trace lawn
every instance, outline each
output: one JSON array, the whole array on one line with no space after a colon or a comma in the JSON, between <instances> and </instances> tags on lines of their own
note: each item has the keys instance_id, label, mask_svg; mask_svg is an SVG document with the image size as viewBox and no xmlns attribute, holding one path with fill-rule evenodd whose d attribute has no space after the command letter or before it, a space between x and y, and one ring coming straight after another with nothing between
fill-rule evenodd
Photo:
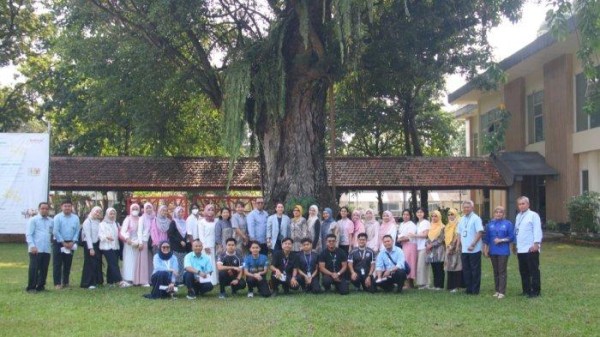
<instances>
[{"instance_id":1,"label":"lawn","mask_svg":"<svg viewBox=\"0 0 600 337\"><path fill-rule=\"evenodd\" d=\"M373 336L437 336L600 336L600 249L551 243L544 245L541 260L542 278L542 298L528 299L517 295L521 292L516 258L510 258L507 297L501 301L492 297L493 287L491 264L488 259L483 260L481 295L477 296L420 290L405 291L402 295L379 293L375 294L353 293L345 297L333 294L314 295L296 294L274 298L246 298L245 291L236 297L218 300L216 290L204 297L193 301L186 300L182 291L178 300L148 300L141 297L148 289L136 288L120 289L116 288L53 290L37 294L25 293L28 260L25 244L0 244L0 336L139 336L186 335L207 336L351 336L369 334ZM74 260L71 284L77 285L80 279L82 256L79 251ZM49 288L53 289L50 270L48 281Z\"/></svg>"}]
</instances>

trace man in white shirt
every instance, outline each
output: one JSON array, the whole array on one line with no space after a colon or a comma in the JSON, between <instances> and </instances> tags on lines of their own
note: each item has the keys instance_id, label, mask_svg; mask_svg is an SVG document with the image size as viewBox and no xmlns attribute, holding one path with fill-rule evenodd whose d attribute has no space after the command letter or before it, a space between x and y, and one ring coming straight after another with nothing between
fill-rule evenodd
<instances>
[{"instance_id":1,"label":"man in white shirt","mask_svg":"<svg viewBox=\"0 0 600 337\"><path fill-rule=\"evenodd\" d=\"M519 265L519 271L521 276L523 295L532 299L541 295L541 277L539 267L539 255L542 238L541 220L537 213L529 209L530 205L528 197L522 196L517 199L517 206L519 210L515 223L515 231L516 243L513 247L513 251L517 254Z\"/></svg>"}]
</instances>

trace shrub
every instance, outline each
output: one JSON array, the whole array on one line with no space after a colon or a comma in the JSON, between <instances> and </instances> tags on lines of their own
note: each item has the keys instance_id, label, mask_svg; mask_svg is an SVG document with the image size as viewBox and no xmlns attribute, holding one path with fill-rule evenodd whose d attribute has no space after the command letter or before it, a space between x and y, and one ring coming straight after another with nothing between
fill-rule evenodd
<instances>
[{"instance_id":1,"label":"shrub","mask_svg":"<svg viewBox=\"0 0 600 337\"><path fill-rule=\"evenodd\" d=\"M599 223L600 205L600 193L594 192L587 192L581 195L573 197L567 204L567 207L571 224L571 228L573 231L581 233L590 232L597 233L600 227Z\"/></svg>"}]
</instances>

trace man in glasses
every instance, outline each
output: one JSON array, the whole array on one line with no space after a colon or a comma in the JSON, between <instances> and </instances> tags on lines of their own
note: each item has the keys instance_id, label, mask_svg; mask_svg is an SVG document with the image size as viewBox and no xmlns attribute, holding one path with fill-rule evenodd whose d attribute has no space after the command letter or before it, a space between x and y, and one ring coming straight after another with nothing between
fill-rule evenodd
<instances>
[{"instance_id":1,"label":"man in glasses","mask_svg":"<svg viewBox=\"0 0 600 337\"><path fill-rule=\"evenodd\" d=\"M267 225L268 213L264 209L264 200L262 197L256 199L255 203L255 207L253 211L249 213L246 218L247 222L249 238L252 241L257 241L260 246L260 254L264 255L268 255L267 236Z\"/></svg>"},{"instance_id":2,"label":"man in glasses","mask_svg":"<svg viewBox=\"0 0 600 337\"><path fill-rule=\"evenodd\" d=\"M463 276L466 288L466 294L473 295L478 295L480 290L481 276L481 257L482 243L481 239L484 231L481 218L473 212L474 204L471 200L467 200L462 203L463 215L456 229L457 239L461 241L462 249L461 257L463 269Z\"/></svg>"},{"instance_id":3,"label":"man in glasses","mask_svg":"<svg viewBox=\"0 0 600 337\"><path fill-rule=\"evenodd\" d=\"M319 258L319 268L322 275L322 282L325 290L330 290L332 285L336 288L337 292L342 295L347 295L349 292L349 285L346 278L347 264L347 255L345 251L340 248L336 247L337 239L333 233L326 236L326 249L321 254Z\"/></svg>"}]
</instances>

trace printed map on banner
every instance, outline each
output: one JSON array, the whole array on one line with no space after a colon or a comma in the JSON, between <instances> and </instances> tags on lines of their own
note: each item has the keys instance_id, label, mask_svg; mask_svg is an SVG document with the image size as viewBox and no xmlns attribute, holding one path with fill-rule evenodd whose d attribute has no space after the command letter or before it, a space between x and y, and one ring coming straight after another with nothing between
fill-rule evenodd
<instances>
[{"instance_id":1,"label":"printed map on banner","mask_svg":"<svg viewBox=\"0 0 600 337\"><path fill-rule=\"evenodd\" d=\"M0 133L0 234L25 234L27 220L37 214L38 202L48 201L49 153L49 135L31 133L27 134L11 133Z\"/></svg>"}]
</instances>

